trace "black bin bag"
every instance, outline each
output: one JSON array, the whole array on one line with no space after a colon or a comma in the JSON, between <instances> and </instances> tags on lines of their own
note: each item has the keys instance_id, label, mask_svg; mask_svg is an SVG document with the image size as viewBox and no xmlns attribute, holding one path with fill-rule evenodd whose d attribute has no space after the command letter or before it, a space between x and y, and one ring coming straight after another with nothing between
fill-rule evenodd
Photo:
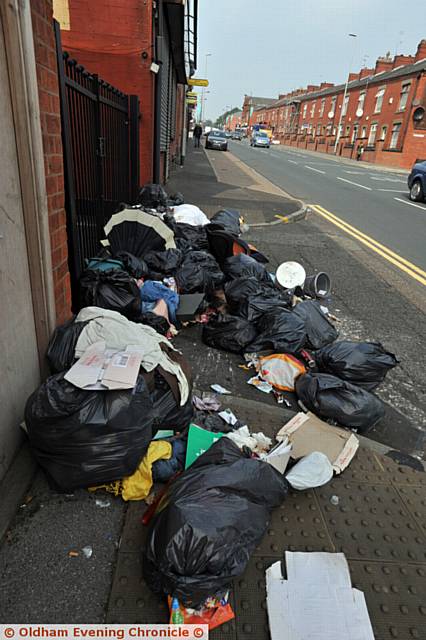
<instances>
[{"instance_id":1,"label":"black bin bag","mask_svg":"<svg viewBox=\"0 0 426 640\"><path fill-rule=\"evenodd\" d=\"M221 314L216 316L212 316L208 323L203 326L202 337L203 342L209 346L227 351L238 353L244 351L244 348L255 339L257 334L256 329L253 324L243 318L226 314Z\"/></svg>"},{"instance_id":2,"label":"black bin bag","mask_svg":"<svg viewBox=\"0 0 426 640\"><path fill-rule=\"evenodd\" d=\"M126 271L116 270L100 271L88 269L84 271L80 279L80 289L81 307L94 306L119 312L130 319L137 317L141 311L141 302L139 289L134 279Z\"/></svg>"},{"instance_id":3,"label":"black bin bag","mask_svg":"<svg viewBox=\"0 0 426 640\"><path fill-rule=\"evenodd\" d=\"M72 319L55 329L49 342L47 352L47 357L52 373L57 373L68 370L75 361L75 350L78 339L82 331L89 322L76 322Z\"/></svg>"},{"instance_id":4,"label":"black bin bag","mask_svg":"<svg viewBox=\"0 0 426 640\"><path fill-rule=\"evenodd\" d=\"M80 389L64 379L64 374L57 374L47 379L28 399L25 410L25 420L32 449L40 465L48 474L58 488L65 491L113 481L132 474L137 468L158 428L158 418L144 378L140 375L135 389L112 391L88 391Z\"/></svg>"},{"instance_id":5,"label":"black bin bag","mask_svg":"<svg viewBox=\"0 0 426 640\"><path fill-rule=\"evenodd\" d=\"M258 352L268 350L272 350L283 353L295 353L304 348L306 340L305 324L302 318L290 310L278 308L268 312L261 317L258 323L258 330L259 334L255 340L247 346L246 352Z\"/></svg>"},{"instance_id":6,"label":"black bin bag","mask_svg":"<svg viewBox=\"0 0 426 640\"><path fill-rule=\"evenodd\" d=\"M204 251L190 251L185 257L182 263L176 272L175 276L179 292L185 294L202 292L210 293L221 286L225 278L218 264L212 255Z\"/></svg>"},{"instance_id":7,"label":"black bin bag","mask_svg":"<svg viewBox=\"0 0 426 640\"><path fill-rule=\"evenodd\" d=\"M251 555L258 545L267 528L271 510L280 505L285 498L288 490L288 485L283 475L270 465L258 459L245 458L237 446L224 436L201 456L171 485L159 506L149 528L142 563L144 578L153 591L178 597L185 605L198 608L208 596L222 596L231 586L231 581L243 573Z\"/></svg>"},{"instance_id":8,"label":"black bin bag","mask_svg":"<svg viewBox=\"0 0 426 640\"><path fill-rule=\"evenodd\" d=\"M306 408L322 418L334 420L343 426L356 429L361 432L373 426L383 417L385 412L383 403L373 394L348 382L329 374L317 373L306 373L297 379L295 385L296 395Z\"/></svg>"},{"instance_id":9,"label":"black bin bag","mask_svg":"<svg viewBox=\"0 0 426 640\"><path fill-rule=\"evenodd\" d=\"M301 318L305 322L306 342L306 348L315 350L320 348L335 341L338 336L336 328L323 312L318 301L309 300L298 303L293 309L293 313Z\"/></svg>"},{"instance_id":10,"label":"black bin bag","mask_svg":"<svg viewBox=\"0 0 426 640\"><path fill-rule=\"evenodd\" d=\"M349 382L369 391L374 390L385 378L387 372L398 364L398 360L394 354L385 350L380 342L357 342L345 340L324 347L315 353L315 359L318 369L322 372L333 374Z\"/></svg>"}]
</instances>

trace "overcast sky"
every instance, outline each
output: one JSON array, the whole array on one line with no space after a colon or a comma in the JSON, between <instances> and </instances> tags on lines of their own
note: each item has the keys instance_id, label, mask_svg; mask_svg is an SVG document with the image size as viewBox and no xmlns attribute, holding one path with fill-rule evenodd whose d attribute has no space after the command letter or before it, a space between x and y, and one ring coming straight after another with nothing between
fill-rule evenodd
<instances>
[{"instance_id":1,"label":"overcast sky","mask_svg":"<svg viewBox=\"0 0 426 640\"><path fill-rule=\"evenodd\" d=\"M367 66L374 66L377 57L388 52L414 54L419 41L426 37L425 14L420 8L424 1L410 3L405 0L296 0L199 0L198 49L198 77L204 77L207 52L212 54L207 60L207 74L210 84L205 105L205 117L214 119L229 107L242 106L244 93L265 97L273 97L299 87L327 81L337 84L345 81L353 54L352 72L360 69L364 60ZM357 33L357 39L349 38L348 33Z\"/></svg>"}]
</instances>

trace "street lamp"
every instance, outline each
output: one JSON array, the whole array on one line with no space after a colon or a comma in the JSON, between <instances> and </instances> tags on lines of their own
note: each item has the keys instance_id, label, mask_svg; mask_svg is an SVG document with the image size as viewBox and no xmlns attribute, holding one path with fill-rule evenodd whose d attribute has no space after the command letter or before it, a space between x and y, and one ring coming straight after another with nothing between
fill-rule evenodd
<instances>
[{"instance_id":1,"label":"street lamp","mask_svg":"<svg viewBox=\"0 0 426 640\"><path fill-rule=\"evenodd\" d=\"M202 88L201 97L201 102L200 119L201 124L204 120L204 115L205 91L205 87ZM205 56L205 61L204 78L207 79L207 67L208 57L210 57L213 55L210 53L206 53Z\"/></svg>"},{"instance_id":2,"label":"street lamp","mask_svg":"<svg viewBox=\"0 0 426 640\"><path fill-rule=\"evenodd\" d=\"M338 125L334 150L334 154L336 154L341 132L341 125L343 117L343 112L345 104L345 101L347 93L349 81L349 76L354 58L355 52L355 44L352 54L351 60L347 77L344 90L343 99ZM347 35L355 40L356 40L357 34L351 33Z\"/></svg>"}]
</instances>

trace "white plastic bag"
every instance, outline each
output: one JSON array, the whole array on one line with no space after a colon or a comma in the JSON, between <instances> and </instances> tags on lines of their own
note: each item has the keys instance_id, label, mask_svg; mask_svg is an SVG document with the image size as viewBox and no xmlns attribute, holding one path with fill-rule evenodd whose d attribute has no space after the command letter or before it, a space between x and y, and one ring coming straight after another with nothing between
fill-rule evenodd
<instances>
[{"instance_id":1,"label":"white plastic bag","mask_svg":"<svg viewBox=\"0 0 426 640\"><path fill-rule=\"evenodd\" d=\"M195 205L187 204L184 204L173 207L173 212L176 222L189 224L193 226L204 226L210 223L209 219L207 217L201 209Z\"/></svg>"},{"instance_id":2,"label":"white plastic bag","mask_svg":"<svg viewBox=\"0 0 426 640\"><path fill-rule=\"evenodd\" d=\"M312 452L296 463L286 475L286 479L294 489L300 490L304 490L321 486L330 481L333 476L333 468L326 455L320 452Z\"/></svg>"}]
</instances>

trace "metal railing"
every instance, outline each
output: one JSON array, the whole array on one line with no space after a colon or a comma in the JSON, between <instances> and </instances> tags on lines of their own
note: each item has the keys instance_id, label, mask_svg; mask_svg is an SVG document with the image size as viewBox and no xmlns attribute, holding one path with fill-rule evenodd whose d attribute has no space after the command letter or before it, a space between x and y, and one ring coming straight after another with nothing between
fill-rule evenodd
<instances>
[{"instance_id":1,"label":"metal railing","mask_svg":"<svg viewBox=\"0 0 426 640\"><path fill-rule=\"evenodd\" d=\"M85 259L96 255L100 249L99 241L104 237L103 227L120 202L134 203L139 189L139 100L137 96L129 96L91 73L66 53L62 51L59 24L54 22L56 41L61 107L62 137L63 144L69 263L74 301L77 294L77 281L84 267Z\"/></svg>"}]
</instances>

